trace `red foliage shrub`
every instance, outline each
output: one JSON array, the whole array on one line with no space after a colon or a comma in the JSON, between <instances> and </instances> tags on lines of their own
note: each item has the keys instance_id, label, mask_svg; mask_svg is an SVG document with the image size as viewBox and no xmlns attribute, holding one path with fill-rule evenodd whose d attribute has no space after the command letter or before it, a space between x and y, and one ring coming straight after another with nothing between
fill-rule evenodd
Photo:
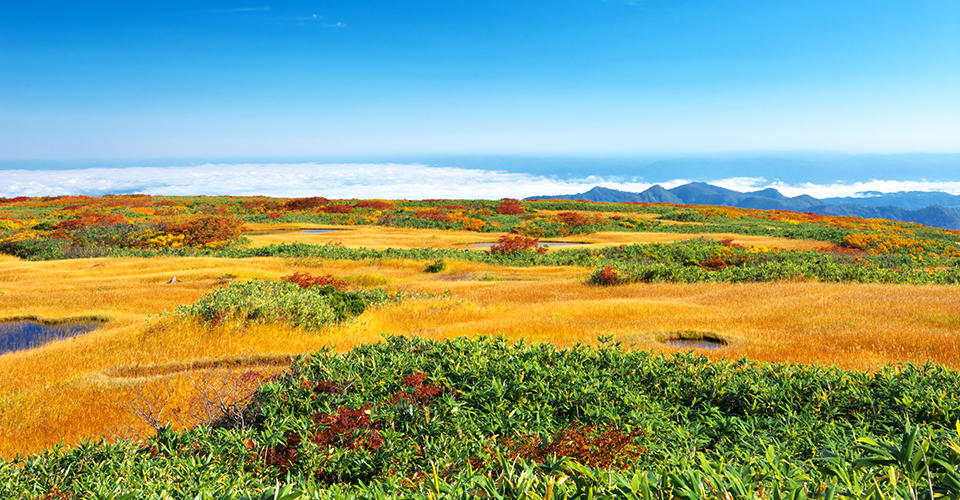
<instances>
[{"instance_id":1,"label":"red foliage shrub","mask_svg":"<svg viewBox=\"0 0 960 500\"><path fill-rule=\"evenodd\" d=\"M423 210L415 212L415 216L418 218L435 220L445 222L452 222L452 219L446 215L438 212L432 211Z\"/></svg>"},{"instance_id":2,"label":"red foliage shrub","mask_svg":"<svg viewBox=\"0 0 960 500\"><path fill-rule=\"evenodd\" d=\"M611 285L615 285L619 283L620 279L617 268L609 265L598 272L591 276L591 281L595 284L608 286Z\"/></svg>"},{"instance_id":3,"label":"red foliage shrub","mask_svg":"<svg viewBox=\"0 0 960 500\"><path fill-rule=\"evenodd\" d=\"M251 211L260 212L275 212L286 208L285 204L268 200L255 200L253 201L243 202L242 206Z\"/></svg>"},{"instance_id":4,"label":"red foliage shrub","mask_svg":"<svg viewBox=\"0 0 960 500\"><path fill-rule=\"evenodd\" d=\"M278 448L268 448L263 455L265 465L278 467L284 475L296 461L298 454L297 448L301 441L300 436L295 434L288 434L286 443L282 446Z\"/></svg>"},{"instance_id":5,"label":"red foliage shrub","mask_svg":"<svg viewBox=\"0 0 960 500\"><path fill-rule=\"evenodd\" d=\"M557 218L566 225L572 227L578 227L587 225L595 221L594 219L575 212L561 212L556 215Z\"/></svg>"},{"instance_id":6,"label":"red foliage shrub","mask_svg":"<svg viewBox=\"0 0 960 500\"><path fill-rule=\"evenodd\" d=\"M122 215L116 214L105 214L88 212L83 214L77 219L70 219L64 220L55 225L50 227L51 230L76 230L92 226L110 226L120 224L127 221Z\"/></svg>"},{"instance_id":7,"label":"red foliage shrub","mask_svg":"<svg viewBox=\"0 0 960 500\"><path fill-rule=\"evenodd\" d=\"M748 259L747 257L738 255L733 255L728 257L718 256L712 257L699 263L700 267L707 270L717 270L724 269L731 266L742 266Z\"/></svg>"},{"instance_id":8,"label":"red foliage shrub","mask_svg":"<svg viewBox=\"0 0 960 500\"><path fill-rule=\"evenodd\" d=\"M451 204L447 205L443 205L437 208L451 210L466 210L469 208L467 207L462 205L456 204Z\"/></svg>"},{"instance_id":9,"label":"red foliage shrub","mask_svg":"<svg viewBox=\"0 0 960 500\"><path fill-rule=\"evenodd\" d=\"M604 469L617 468L633 463L648 450L636 444L635 440L643 435L643 430L637 429L627 432L612 425L599 426L575 424L571 427L560 431L548 441L544 441L540 435L523 435L516 437L503 437L501 441L511 452L514 458L518 457L537 462L543 462L550 456L560 457L564 456L572 458L578 462L591 467Z\"/></svg>"},{"instance_id":10,"label":"red foliage shrub","mask_svg":"<svg viewBox=\"0 0 960 500\"><path fill-rule=\"evenodd\" d=\"M309 197L307 198L302 198L289 200L283 204L286 210L307 210L326 205L329 201L328 199L321 197Z\"/></svg>"},{"instance_id":11,"label":"red foliage shrub","mask_svg":"<svg viewBox=\"0 0 960 500\"><path fill-rule=\"evenodd\" d=\"M70 219L64 220L48 228L53 231L62 230L69 231L81 229L88 226L89 224L81 218L74 219Z\"/></svg>"},{"instance_id":12,"label":"red foliage shrub","mask_svg":"<svg viewBox=\"0 0 960 500\"><path fill-rule=\"evenodd\" d=\"M425 383L426 374L419 372L414 372L402 379L403 384L410 389L396 393L387 403L392 404L405 403L412 404L421 408L428 406L438 396L444 393L446 389L439 385Z\"/></svg>"},{"instance_id":13,"label":"red foliage shrub","mask_svg":"<svg viewBox=\"0 0 960 500\"><path fill-rule=\"evenodd\" d=\"M238 238L242 233L243 220L226 217L208 216L193 219L178 223L168 223L163 226L163 230L170 234L180 234L184 236L184 245L198 246L221 242L227 242Z\"/></svg>"},{"instance_id":14,"label":"red foliage shrub","mask_svg":"<svg viewBox=\"0 0 960 500\"><path fill-rule=\"evenodd\" d=\"M393 204L380 200L364 200L356 203L354 205L355 208L367 209L380 210L392 210L395 208Z\"/></svg>"},{"instance_id":15,"label":"red foliage shrub","mask_svg":"<svg viewBox=\"0 0 960 500\"><path fill-rule=\"evenodd\" d=\"M747 247L743 245L733 243L733 239L725 239L719 241L720 244L727 247L743 249L747 249Z\"/></svg>"},{"instance_id":16,"label":"red foliage shrub","mask_svg":"<svg viewBox=\"0 0 960 500\"><path fill-rule=\"evenodd\" d=\"M519 200L507 198L501 200L501 203L497 210L498 214L512 215L516 215L520 214L525 213L525 209L522 205Z\"/></svg>"},{"instance_id":17,"label":"red foliage shrub","mask_svg":"<svg viewBox=\"0 0 960 500\"><path fill-rule=\"evenodd\" d=\"M332 275L320 276L315 277L307 273L300 273L298 272L291 275L282 277L282 280L299 286L304 289L313 286L323 287L328 285L332 286L338 290L343 290L349 285L344 281L336 278Z\"/></svg>"},{"instance_id":18,"label":"red foliage shrub","mask_svg":"<svg viewBox=\"0 0 960 500\"><path fill-rule=\"evenodd\" d=\"M379 432L379 426L371 422L370 417L372 406L368 404L357 409L353 409L343 406L338 407L335 413L328 414L317 412L312 415L311 420L319 429L308 441L323 447L335 446L355 450L365 449L371 451L378 449L383 445L383 439Z\"/></svg>"},{"instance_id":19,"label":"red foliage shrub","mask_svg":"<svg viewBox=\"0 0 960 500\"><path fill-rule=\"evenodd\" d=\"M354 207L350 205L336 204L331 204L319 208L318 211L325 213L330 213L349 214L353 212Z\"/></svg>"},{"instance_id":20,"label":"red foliage shrub","mask_svg":"<svg viewBox=\"0 0 960 500\"><path fill-rule=\"evenodd\" d=\"M0 203L9 203L26 201L30 199L29 197L23 196L18 196L20 197L8 198L0 198Z\"/></svg>"},{"instance_id":21,"label":"red foliage shrub","mask_svg":"<svg viewBox=\"0 0 960 500\"><path fill-rule=\"evenodd\" d=\"M729 263L723 259L718 257L712 257L699 263L699 266L704 269L711 270L718 270L723 269L729 266Z\"/></svg>"},{"instance_id":22,"label":"red foliage shrub","mask_svg":"<svg viewBox=\"0 0 960 500\"><path fill-rule=\"evenodd\" d=\"M857 256L862 255L868 253L864 250L859 248L853 247L849 247L834 245L833 246L818 248L817 251L825 253L833 253L843 255L853 255Z\"/></svg>"},{"instance_id":23,"label":"red foliage shrub","mask_svg":"<svg viewBox=\"0 0 960 500\"><path fill-rule=\"evenodd\" d=\"M497 254L511 254L523 250L535 249L537 253L544 254L548 251L546 248L539 245L539 237L528 237L520 235L515 236L507 235L502 235L495 246L490 247L490 253Z\"/></svg>"}]
</instances>

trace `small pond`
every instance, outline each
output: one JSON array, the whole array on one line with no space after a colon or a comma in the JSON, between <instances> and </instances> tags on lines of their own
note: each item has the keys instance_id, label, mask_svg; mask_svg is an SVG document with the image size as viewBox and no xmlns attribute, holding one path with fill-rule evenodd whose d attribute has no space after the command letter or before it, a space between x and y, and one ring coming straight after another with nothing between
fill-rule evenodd
<instances>
[{"instance_id":1,"label":"small pond","mask_svg":"<svg viewBox=\"0 0 960 500\"><path fill-rule=\"evenodd\" d=\"M705 340L683 340L675 339L665 341L664 344L668 346L691 349L709 349L713 350L720 349L726 346L726 343L720 343L715 341Z\"/></svg>"},{"instance_id":2,"label":"small pond","mask_svg":"<svg viewBox=\"0 0 960 500\"><path fill-rule=\"evenodd\" d=\"M318 234L331 233L338 232L338 230L303 230L305 231L301 231L301 233L308 234Z\"/></svg>"},{"instance_id":3,"label":"small pond","mask_svg":"<svg viewBox=\"0 0 960 500\"><path fill-rule=\"evenodd\" d=\"M55 324L46 324L35 321L27 320L0 323L0 354L15 351L34 348L54 340L64 339L92 331L100 327L102 323L94 321L84 321Z\"/></svg>"},{"instance_id":4,"label":"small pond","mask_svg":"<svg viewBox=\"0 0 960 500\"><path fill-rule=\"evenodd\" d=\"M541 242L538 246L546 247L551 248L556 247L577 246L584 245L584 243L547 242ZM476 244L470 245L470 248L488 248L497 245L497 243L480 243Z\"/></svg>"},{"instance_id":5,"label":"small pond","mask_svg":"<svg viewBox=\"0 0 960 500\"><path fill-rule=\"evenodd\" d=\"M716 332L704 331L681 330L683 331L661 332L660 337L663 344L668 346L689 349L703 349L716 350L727 346L729 341Z\"/></svg>"}]
</instances>

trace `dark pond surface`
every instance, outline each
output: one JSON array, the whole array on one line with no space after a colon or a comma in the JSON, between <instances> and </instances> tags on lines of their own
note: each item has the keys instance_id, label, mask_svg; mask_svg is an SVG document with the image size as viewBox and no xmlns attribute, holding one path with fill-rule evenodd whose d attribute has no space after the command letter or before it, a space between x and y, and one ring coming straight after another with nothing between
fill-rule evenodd
<instances>
[{"instance_id":1,"label":"dark pond surface","mask_svg":"<svg viewBox=\"0 0 960 500\"><path fill-rule=\"evenodd\" d=\"M720 349L726 346L726 342L722 342L709 340L684 340L673 339L664 341L665 345L676 347L694 349Z\"/></svg>"},{"instance_id":2,"label":"dark pond surface","mask_svg":"<svg viewBox=\"0 0 960 500\"><path fill-rule=\"evenodd\" d=\"M310 234L315 234L332 233L337 232L337 230L306 230L300 232Z\"/></svg>"},{"instance_id":3,"label":"dark pond surface","mask_svg":"<svg viewBox=\"0 0 960 500\"><path fill-rule=\"evenodd\" d=\"M584 245L584 243L558 243L542 242L537 246L550 247L554 247L577 246ZM470 245L471 248L488 248L493 246L498 243L480 243L476 244Z\"/></svg>"},{"instance_id":4,"label":"dark pond surface","mask_svg":"<svg viewBox=\"0 0 960 500\"><path fill-rule=\"evenodd\" d=\"M67 338L92 331L100 327L101 323L92 321L47 325L34 321L18 321L12 322L0 323L0 354L38 347L50 341Z\"/></svg>"}]
</instances>

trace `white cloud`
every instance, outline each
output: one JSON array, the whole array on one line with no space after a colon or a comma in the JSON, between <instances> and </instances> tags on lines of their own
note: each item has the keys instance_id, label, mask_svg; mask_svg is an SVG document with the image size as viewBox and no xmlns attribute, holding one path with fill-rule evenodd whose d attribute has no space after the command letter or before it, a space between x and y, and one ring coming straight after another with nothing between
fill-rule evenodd
<instances>
[{"instance_id":1,"label":"white cloud","mask_svg":"<svg viewBox=\"0 0 960 500\"><path fill-rule=\"evenodd\" d=\"M859 182L848 184L842 184L838 183L826 185L821 185L809 183L790 185L778 182L771 183L765 186L777 189L783 194L790 197L806 194L818 198L847 197L865 197L864 192L870 192L891 193L905 191L936 191L945 192L956 195L960 195L960 182L899 181L885 180L872 180L868 182Z\"/></svg>"},{"instance_id":2,"label":"white cloud","mask_svg":"<svg viewBox=\"0 0 960 500\"><path fill-rule=\"evenodd\" d=\"M60 170L4 170L4 183L0 185L0 197L143 193L159 195L257 195L285 197L320 196L331 198L385 198L389 199L470 198L498 199L506 197L519 198L538 195L556 195L580 193L597 186L634 192L644 191L654 184L597 176L566 180L521 173L393 163L335 164L302 163L298 164L209 164L196 166L107 168ZM806 194L819 198L857 195L866 191L888 192L905 191L943 191L960 195L960 182L892 181L879 180L849 184L816 185L811 183L790 185L750 176L715 180L711 184L742 192L774 187L787 196ZM686 184L689 180L678 179L659 184L667 189Z\"/></svg>"},{"instance_id":3,"label":"white cloud","mask_svg":"<svg viewBox=\"0 0 960 500\"><path fill-rule=\"evenodd\" d=\"M4 172L6 180L0 196L50 196L68 194L100 195L110 193L145 193L161 195L261 195L291 197L302 196L324 196L332 198L483 198L522 197L540 194L569 194L589 189L603 180L595 178L582 181L565 181L524 174L410 164L306 164L213 164L185 167L155 167L99 168L68 170L9 170ZM646 189L651 184L627 184L629 188Z\"/></svg>"},{"instance_id":4,"label":"white cloud","mask_svg":"<svg viewBox=\"0 0 960 500\"><path fill-rule=\"evenodd\" d=\"M766 180L762 177L737 177L733 178L723 179L711 182L710 184L732 190L742 192L748 192L763 189L767 186L761 187Z\"/></svg>"}]
</instances>

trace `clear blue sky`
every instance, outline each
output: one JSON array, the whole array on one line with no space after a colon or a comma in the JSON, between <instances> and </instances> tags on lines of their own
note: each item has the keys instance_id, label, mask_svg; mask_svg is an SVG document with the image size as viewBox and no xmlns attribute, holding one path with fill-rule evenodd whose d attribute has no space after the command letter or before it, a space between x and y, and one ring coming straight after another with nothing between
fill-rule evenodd
<instances>
[{"instance_id":1,"label":"clear blue sky","mask_svg":"<svg viewBox=\"0 0 960 500\"><path fill-rule=\"evenodd\" d=\"M956 0L699 0L322 1L272 2L0 0L0 159L40 159L405 154L631 154L786 149L833 150L847 152L960 152L960 3Z\"/></svg>"}]
</instances>

